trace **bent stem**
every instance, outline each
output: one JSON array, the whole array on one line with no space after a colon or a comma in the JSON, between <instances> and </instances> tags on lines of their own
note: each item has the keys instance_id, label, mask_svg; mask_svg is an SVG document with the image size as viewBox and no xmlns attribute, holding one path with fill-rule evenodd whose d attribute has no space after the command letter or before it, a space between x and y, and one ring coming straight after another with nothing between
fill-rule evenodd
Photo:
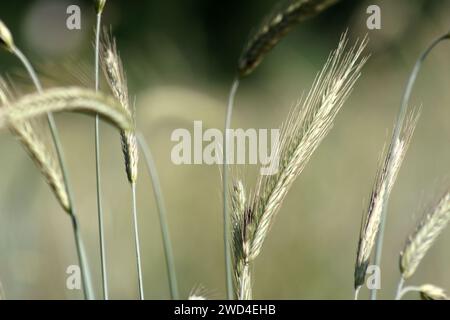
<instances>
[{"instance_id":1,"label":"bent stem","mask_svg":"<svg viewBox=\"0 0 450 320\"><path fill-rule=\"evenodd\" d=\"M398 300L400 300L403 295L403 287L405 280L403 277L401 277L399 282L398 285L395 299Z\"/></svg>"},{"instance_id":2,"label":"bent stem","mask_svg":"<svg viewBox=\"0 0 450 320\"><path fill-rule=\"evenodd\" d=\"M401 291L396 300L401 300L404 295L410 292L421 292L421 288L416 286L408 286L401 290Z\"/></svg>"},{"instance_id":3,"label":"bent stem","mask_svg":"<svg viewBox=\"0 0 450 320\"><path fill-rule=\"evenodd\" d=\"M76 215L72 213L69 213L70 218L72 223L73 232L75 241L77 254L79 258L80 268L83 284L83 290L85 297L89 300L94 300L93 291L91 285L91 281L88 267L87 262L86 253L80 230L79 225L78 219Z\"/></svg>"},{"instance_id":4,"label":"bent stem","mask_svg":"<svg viewBox=\"0 0 450 320\"><path fill-rule=\"evenodd\" d=\"M143 282L141 262L139 233L137 217L136 196L136 184L134 181L133 183L131 183L132 188L133 216L133 224L134 228L135 246L137 264L138 280L138 282L139 296L140 300L144 300Z\"/></svg>"},{"instance_id":5,"label":"bent stem","mask_svg":"<svg viewBox=\"0 0 450 320\"><path fill-rule=\"evenodd\" d=\"M73 200L72 191L70 187L67 169L59 136L59 133L52 113L47 113L47 119L58 159L61 169L64 183L68 196L70 210L69 214L72 221L72 225L80 268L82 276L83 288L83 292L86 299L90 300L94 299L92 284L85 251L80 232ZM38 92L42 92L42 86L34 70L26 56L15 46L12 49L13 54L17 56L26 69L34 84Z\"/></svg>"},{"instance_id":6,"label":"bent stem","mask_svg":"<svg viewBox=\"0 0 450 320\"><path fill-rule=\"evenodd\" d=\"M101 177L100 150L99 115L97 114L95 118L95 150L96 172L96 185L97 207L98 215L99 237L101 268L102 284L103 296L105 300L109 300L108 291L108 286L106 264L106 256L104 232L104 222L102 206L101 187ZM101 17L102 15L100 11L97 15L95 50L95 89L97 93L99 89L99 53L100 39Z\"/></svg>"},{"instance_id":7,"label":"bent stem","mask_svg":"<svg viewBox=\"0 0 450 320\"><path fill-rule=\"evenodd\" d=\"M172 246L169 233L166 210L162 190L159 179L157 170L149 147L145 140L144 136L140 133L137 134L137 139L144 156L145 162L150 176L157 207L158 209L159 217L165 255L170 288L171 298L175 300L179 300L179 293L176 274L175 264L173 254Z\"/></svg>"},{"instance_id":8,"label":"bent stem","mask_svg":"<svg viewBox=\"0 0 450 320\"><path fill-rule=\"evenodd\" d=\"M442 41L450 38L450 31L443 35L442 35L433 41L430 45L420 56L416 62L410 75L402 97L400 109L397 118L390 146L387 154L391 154L400 136L401 132L406 116L413 87L423 63L434 47ZM384 233L386 225L387 209L389 199L386 192L385 192L381 217L380 227L375 247L375 256L374 265L380 266L381 262ZM377 293L377 289L371 289L371 300L376 300Z\"/></svg>"},{"instance_id":9,"label":"bent stem","mask_svg":"<svg viewBox=\"0 0 450 320\"><path fill-rule=\"evenodd\" d=\"M227 299L232 301L233 297L233 287L232 272L231 259L229 235L230 231L230 218L228 210L228 171L227 167L228 161L228 151L229 137L228 132L230 128L231 124L232 113L235 96L239 85L239 80L237 77L233 82L229 96L229 99L227 109L225 125L225 130L224 134L225 138L225 142L223 145L223 211L223 219L224 223L223 225L224 247L225 260L226 278L226 285Z\"/></svg>"}]
</instances>

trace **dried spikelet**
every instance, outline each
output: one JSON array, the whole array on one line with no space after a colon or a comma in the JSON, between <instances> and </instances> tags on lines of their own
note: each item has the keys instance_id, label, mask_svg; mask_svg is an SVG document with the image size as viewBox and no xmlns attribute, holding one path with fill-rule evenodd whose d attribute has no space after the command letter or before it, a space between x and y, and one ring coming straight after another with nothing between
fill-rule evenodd
<instances>
[{"instance_id":1,"label":"dried spikelet","mask_svg":"<svg viewBox=\"0 0 450 320\"><path fill-rule=\"evenodd\" d=\"M366 216L361 226L359 242L358 243L357 256L355 268L355 289L363 284L370 257L374 247L377 234L379 229L383 207L391 192L402 163L411 140L420 113L417 111L412 111L399 139L394 145L391 152L387 153L380 165L372 191Z\"/></svg>"},{"instance_id":2,"label":"dried spikelet","mask_svg":"<svg viewBox=\"0 0 450 320\"><path fill-rule=\"evenodd\" d=\"M123 109L131 115L134 122L134 111L131 110L129 100L127 83L121 59L117 51L115 40L111 40L109 34L105 30L101 48L101 55L102 67L109 86L114 95L119 101ZM137 179L138 171L138 151L136 138L134 130L123 130L121 133L121 137L122 149L125 159L127 177L130 183L134 183Z\"/></svg>"},{"instance_id":3,"label":"dried spikelet","mask_svg":"<svg viewBox=\"0 0 450 320\"><path fill-rule=\"evenodd\" d=\"M40 170L62 206L66 212L70 213L70 205L61 170L58 160L51 147L47 146L43 141L46 141L39 136L37 128L33 125L33 121L15 122L11 127L11 131L18 137L29 155Z\"/></svg>"},{"instance_id":4,"label":"dried spikelet","mask_svg":"<svg viewBox=\"0 0 450 320\"><path fill-rule=\"evenodd\" d=\"M339 0L290 0L282 5L277 6L271 15L263 21L261 25L250 39L241 56L238 63L238 72L240 77L246 76L253 72L258 65L260 64L267 53L276 46L279 41L298 23L314 16L318 14L337 2Z\"/></svg>"},{"instance_id":5,"label":"dried spikelet","mask_svg":"<svg viewBox=\"0 0 450 320\"><path fill-rule=\"evenodd\" d=\"M201 285L198 285L194 287L189 294L188 300L208 300L207 296L208 294L206 289Z\"/></svg>"},{"instance_id":6,"label":"dried spikelet","mask_svg":"<svg viewBox=\"0 0 450 320\"><path fill-rule=\"evenodd\" d=\"M258 180L256 191L251 208L253 218L254 230L250 237L252 241L249 259L253 260L259 253L276 214L279 210L286 195L295 180L301 172L315 150L331 129L335 117L349 95L360 74L361 69L368 57L361 58L362 52L367 42L367 38L346 51L347 42L345 34L341 39L337 50L330 55L323 69L317 77L308 95L304 100L299 102L281 130L280 144L277 146L275 159L279 159L277 173L272 175L260 176Z\"/></svg>"},{"instance_id":7,"label":"dried spikelet","mask_svg":"<svg viewBox=\"0 0 450 320\"><path fill-rule=\"evenodd\" d=\"M438 287L430 284L427 284L420 286L419 291L420 289L420 295L422 300L448 300L448 298L446 294L444 289Z\"/></svg>"},{"instance_id":8,"label":"dried spikelet","mask_svg":"<svg viewBox=\"0 0 450 320\"><path fill-rule=\"evenodd\" d=\"M400 268L403 278L406 279L412 276L425 255L438 237L447 225L450 219L450 192L447 192L440 200L430 213L426 215L419 225L416 230L409 238L400 257Z\"/></svg>"},{"instance_id":9,"label":"dried spikelet","mask_svg":"<svg viewBox=\"0 0 450 320\"><path fill-rule=\"evenodd\" d=\"M35 65L35 67L43 84L46 83L47 87L55 87L78 86L88 88L94 88L95 83L92 74L92 67L88 62L79 60L79 59L72 57L68 57L61 61L47 61Z\"/></svg>"},{"instance_id":10,"label":"dried spikelet","mask_svg":"<svg viewBox=\"0 0 450 320\"><path fill-rule=\"evenodd\" d=\"M247 202L245 190L242 181L238 180L233 184L232 190L230 192L231 198L232 220L232 247L234 271L234 277L235 295L240 300L252 300L251 276L249 263L250 245L249 235L251 234L252 222L253 221L251 212L247 206Z\"/></svg>"},{"instance_id":11,"label":"dried spikelet","mask_svg":"<svg viewBox=\"0 0 450 320\"><path fill-rule=\"evenodd\" d=\"M0 46L9 51L13 51L12 50L14 47L14 42L10 31L2 21L0 19Z\"/></svg>"},{"instance_id":12,"label":"dried spikelet","mask_svg":"<svg viewBox=\"0 0 450 320\"><path fill-rule=\"evenodd\" d=\"M57 158L51 147L47 146L45 142L47 141L40 133L44 132L35 119L24 121L12 121L9 127L11 131L17 137L46 180L53 191L56 197L66 212L70 212L70 205L68 196L63 179L62 172ZM6 83L3 79L0 79L0 98L2 105L6 105L12 100L12 96Z\"/></svg>"},{"instance_id":13,"label":"dried spikelet","mask_svg":"<svg viewBox=\"0 0 450 320\"><path fill-rule=\"evenodd\" d=\"M120 130L128 130L133 127L132 117L129 112L126 112L114 98L94 91L89 89L74 87L64 87L62 88L55 88L46 90L41 93L35 93L26 95L12 102L5 108L0 111L0 128L10 125L14 123L31 119L50 112L73 111L91 114L98 114L105 120L109 122Z\"/></svg>"}]
</instances>

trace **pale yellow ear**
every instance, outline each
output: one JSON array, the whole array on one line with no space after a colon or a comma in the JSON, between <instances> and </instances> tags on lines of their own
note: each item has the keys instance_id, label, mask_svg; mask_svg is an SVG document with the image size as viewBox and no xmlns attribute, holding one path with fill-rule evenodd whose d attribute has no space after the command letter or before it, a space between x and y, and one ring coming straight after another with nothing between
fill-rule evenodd
<instances>
[{"instance_id":1,"label":"pale yellow ear","mask_svg":"<svg viewBox=\"0 0 450 320\"><path fill-rule=\"evenodd\" d=\"M14 47L14 42L11 33L4 23L0 20L0 45L4 47L6 50L11 51Z\"/></svg>"},{"instance_id":2,"label":"pale yellow ear","mask_svg":"<svg viewBox=\"0 0 450 320\"><path fill-rule=\"evenodd\" d=\"M120 130L126 131L134 128L130 112L124 109L117 100L110 96L87 89L76 87L63 87L45 90L41 93L35 93L26 95L8 105L8 106L0 115L0 127L13 123L28 120L48 113L57 112L80 112L95 115L97 114L105 120Z\"/></svg>"},{"instance_id":3,"label":"pale yellow ear","mask_svg":"<svg viewBox=\"0 0 450 320\"><path fill-rule=\"evenodd\" d=\"M448 298L446 294L444 289L441 288L431 284L426 284L419 287L422 300L448 300Z\"/></svg>"},{"instance_id":4,"label":"pale yellow ear","mask_svg":"<svg viewBox=\"0 0 450 320\"><path fill-rule=\"evenodd\" d=\"M450 221L450 191L447 191L442 197L434 206L430 211L425 212L424 218L419 223L414 232L410 236L400 256L400 269L403 279L408 279L413 275L426 254L436 240L446 227Z\"/></svg>"}]
</instances>

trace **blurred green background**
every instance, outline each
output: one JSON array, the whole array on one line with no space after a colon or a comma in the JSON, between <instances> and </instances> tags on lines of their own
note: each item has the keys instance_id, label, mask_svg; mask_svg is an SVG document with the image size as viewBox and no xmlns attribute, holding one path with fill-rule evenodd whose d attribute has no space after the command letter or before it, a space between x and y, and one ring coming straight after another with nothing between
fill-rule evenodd
<instances>
[{"instance_id":1,"label":"blurred green background","mask_svg":"<svg viewBox=\"0 0 450 320\"><path fill-rule=\"evenodd\" d=\"M349 299L353 297L353 272L361 217L366 208L381 151L395 119L404 85L415 60L423 49L437 36L449 29L450 1L343 1L318 17L298 26L269 55L253 75L243 81L237 96L232 126L243 128L276 128L282 123L292 105L309 87L330 51L336 47L341 33L348 29L352 41L368 33L371 57L352 95L338 116L332 131L316 152L288 195L259 257L254 265L254 297L258 299ZM181 293L185 298L194 286L204 285L210 298L223 298L225 293L222 229L221 181L218 166L194 165L175 166L170 159L170 135L175 128L192 128L194 120L202 120L205 127L222 128L228 91L236 69L237 59L249 33L273 7L275 0L257 0L216 2L207 0L137 1L116 1L107 2L103 23L112 28L127 71L131 96L136 96L137 122L153 150L165 195ZM50 190L21 147L6 130L0 136L1 153L0 206L0 281L7 299L80 299L82 292L66 290L66 267L77 262L69 218L60 208ZM381 298L392 299L399 276L398 257L407 236L430 203L449 185L450 141L450 45L444 42L431 54L418 79L412 99L414 105L423 105L422 115L391 197L384 249ZM95 15L90 1L40 0L32 1L0 2L0 17L10 28L17 44L30 58L44 77L60 84L73 83L74 74L93 76L93 27ZM118 133L105 123L102 127L103 204L106 216L107 257L111 299L133 299L138 296L130 207L131 193L126 180ZM97 295L100 295L100 269L95 189L94 120L83 115L61 114L56 118L61 132ZM169 293L157 213L151 187L145 167L141 166L138 188L138 205L143 258L145 291L147 299L167 299ZM450 263L448 230L430 250L410 284L434 283L450 290L450 277L446 271ZM8 74L20 84L28 83L17 60L4 52L0 54L1 75ZM71 3L82 6L82 30L70 31L65 28L66 9ZM382 29L371 31L366 29L366 7L376 3L381 7ZM250 189L254 186L257 166L243 166L238 168ZM360 297L368 297L365 289Z\"/></svg>"}]
</instances>

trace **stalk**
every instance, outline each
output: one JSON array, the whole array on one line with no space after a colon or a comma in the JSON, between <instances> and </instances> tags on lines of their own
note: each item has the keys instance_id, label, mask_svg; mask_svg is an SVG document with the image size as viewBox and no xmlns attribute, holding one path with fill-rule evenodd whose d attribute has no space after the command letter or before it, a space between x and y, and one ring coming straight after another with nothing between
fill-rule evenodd
<instances>
[{"instance_id":1,"label":"stalk","mask_svg":"<svg viewBox=\"0 0 450 320\"><path fill-rule=\"evenodd\" d=\"M223 218L224 222L223 227L224 245L226 280L226 284L227 300L233 300L233 288L232 271L230 247L230 216L228 210L228 170L227 166L229 137L228 132L231 125L232 113L235 96L239 85L239 78L236 78L233 82L229 96L225 125L224 139L225 141L223 145Z\"/></svg>"},{"instance_id":2,"label":"stalk","mask_svg":"<svg viewBox=\"0 0 450 320\"><path fill-rule=\"evenodd\" d=\"M138 282L139 296L140 300L144 300L143 282L141 262L139 233L137 217L136 196L136 183L134 182L132 183L131 184L132 188L133 208L132 206L133 212L133 221L135 241L135 245L137 264Z\"/></svg>"},{"instance_id":3,"label":"stalk","mask_svg":"<svg viewBox=\"0 0 450 320\"><path fill-rule=\"evenodd\" d=\"M359 294L361 287L359 287L355 289L354 294L354 300L358 300L359 296Z\"/></svg>"},{"instance_id":4,"label":"stalk","mask_svg":"<svg viewBox=\"0 0 450 320\"><path fill-rule=\"evenodd\" d=\"M52 113L47 113L47 119L50 129L52 138L55 148L63 176L64 184L67 191L70 208L69 214L71 218L77 253L82 277L84 297L89 300L93 300L94 298L91 279L84 247L74 206L72 191L70 187L67 168L64 159L63 150L61 144L57 127ZM34 84L38 92L42 92L42 86L34 70L26 56L14 45L11 49L12 53L18 57L26 69Z\"/></svg>"},{"instance_id":5,"label":"stalk","mask_svg":"<svg viewBox=\"0 0 450 320\"><path fill-rule=\"evenodd\" d=\"M405 280L402 276L399 281L397 289L396 296L395 300L400 300L404 293L403 292L403 288Z\"/></svg>"},{"instance_id":6,"label":"stalk","mask_svg":"<svg viewBox=\"0 0 450 320\"><path fill-rule=\"evenodd\" d=\"M102 284L103 296L105 300L109 300L108 291L108 285L106 263L105 237L104 234L104 219L102 206L101 177L100 142L99 114L97 114L95 118L95 150L96 172L96 185L97 207L98 215L99 237L101 268ZM95 89L97 93L99 89L99 57L100 35L102 11L97 13L95 49Z\"/></svg>"},{"instance_id":7,"label":"stalk","mask_svg":"<svg viewBox=\"0 0 450 320\"><path fill-rule=\"evenodd\" d=\"M158 210L164 250L165 254L167 270L170 288L171 298L175 300L179 300L179 293L176 274L175 264L173 254L172 246L169 233L166 210L165 204L156 166L154 162L152 154L148 145L145 140L144 136L140 133L137 136L138 142L144 155L145 161L151 180L155 199Z\"/></svg>"},{"instance_id":8,"label":"stalk","mask_svg":"<svg viewBox=\"0 0 450 320\"><path fill-rule=\"evenodd\" d=\"M399 112L397 118L389 150L387 154L391 154L400 136L401 132L406 116L413 87L423 63L434 47L442 41L450 38L450 32L448 32L435 39L429 46L420 56L416 62L410 75L405 89L403 95ZM389 199L386 192L385 193L381 217L380 227L375 247L375 257L374 264L380 267L381 263L383 241L386 224L387 210ZM371 300L376 300L377 293L377 289L371 289Z\"/></svg>"}]
</instances>

